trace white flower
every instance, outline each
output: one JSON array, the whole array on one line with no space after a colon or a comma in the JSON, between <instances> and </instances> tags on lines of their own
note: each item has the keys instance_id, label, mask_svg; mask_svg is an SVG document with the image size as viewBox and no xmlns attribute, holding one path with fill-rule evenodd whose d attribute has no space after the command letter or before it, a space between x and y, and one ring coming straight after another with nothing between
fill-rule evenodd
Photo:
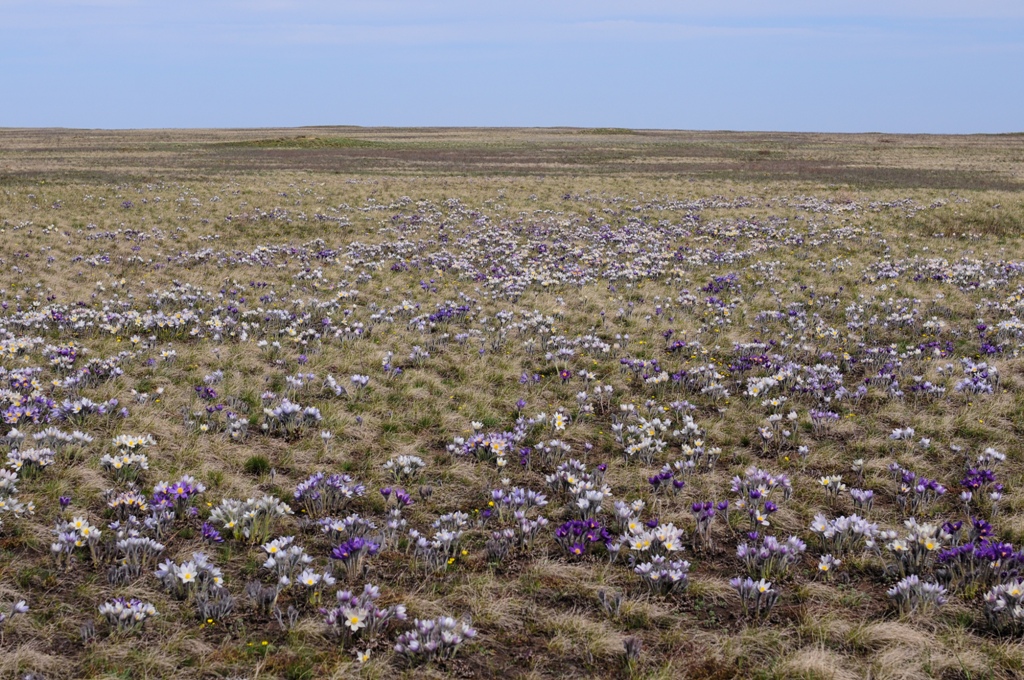
<instances>
[{"instance_id":1,"label":"white flower","mask_svg":"<svg viewBox=\"0 0 1024 680\"><path fill-rule=\"evenodd\" d=\"M176 568L176 574L183 584L186 584L194 582L197 574L197 569L194 562L187 562Z\"/></svg>"},{"instance_id":2,"label":"white flower","mask_svg":"<svg viewBox=\"0 0 1024 680\"><path fill-rule=\"evenodd\" d=\"M356 632L365 627L368 615L368 611L362 608L347 608L343 611L345 618L345 624L352 632Z\"/></svg>"}]
</instances>

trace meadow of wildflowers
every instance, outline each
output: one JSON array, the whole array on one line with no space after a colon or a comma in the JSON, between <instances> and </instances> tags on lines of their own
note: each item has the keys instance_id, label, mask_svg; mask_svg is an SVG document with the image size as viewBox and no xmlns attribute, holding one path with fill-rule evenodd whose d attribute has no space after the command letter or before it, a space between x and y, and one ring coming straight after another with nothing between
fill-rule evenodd
<instances>
[{"instance_id":1,"label":"meadow of wildflowers","mask_svg":"<svg viewBox=\"0 0 1024 680\"><path fill-rule=\"evenodd\" d=\"M867 677L1015 678L1024 673L1024 266L1019 189L843 186L775 177L756 184L587 166L579 175L332 173L310 160L310 170L228 168L189 176L187 152L170 150L182 167L146 179L120 165L106 177L39 173L0 175L0 672L3 677ZM226 146L262 164L286 151ZM636 157L656 159L657 143ZM995 162L980 147L975 163Z\"/></svg>"}]
</instances>

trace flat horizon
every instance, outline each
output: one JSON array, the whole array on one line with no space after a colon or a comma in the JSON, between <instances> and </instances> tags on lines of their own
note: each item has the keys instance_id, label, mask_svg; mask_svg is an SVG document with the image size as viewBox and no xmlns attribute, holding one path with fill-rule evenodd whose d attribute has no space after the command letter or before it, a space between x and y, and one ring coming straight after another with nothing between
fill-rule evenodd
<instances>
[{"instance_id":1,"label":"flat horizon","mask_svg":"<svg viewBox=\"0 0 1024 680\"><path fill-rule=\"evenodd\" d=\"M1024 135L1024 129L998 132L888 132L881 130L846 131L832 132L820 130L718 129L687 128L590 126L570 125L369 125L344 124L316 124L312 125L277 126L193 126L171 127L81 127L59 126L0 126L0 130L65 130L75 132L140 132L163 131L244 131L356 129L365 131L380 130L478 130L482 131L503 130L601 130L634 132L663 132L749 134L753 135L764 134L824 135L847 136L870 135L907 136L1003 136Z\"/></svg>"}]
</instances>

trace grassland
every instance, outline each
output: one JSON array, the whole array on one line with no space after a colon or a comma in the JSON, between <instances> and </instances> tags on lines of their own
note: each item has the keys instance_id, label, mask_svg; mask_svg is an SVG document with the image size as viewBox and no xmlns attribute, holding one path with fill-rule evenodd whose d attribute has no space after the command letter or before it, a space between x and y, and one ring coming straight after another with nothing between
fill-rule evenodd
<instances>
[{"instance_id":1,"label":"grassland","mask_svg":"<svg viewBox=\"0 0 1024 680\"><path fill-rule=\"evenodd\" d=\"M986 613L985 592L1017 581L1024 535L1024 325L1017 320L1024 302L1024 135L972 136L782 134L601 129L385 129L343 128L133 131L0 130L0 348L3 454L45 448L32 439L50 426L91 436L85 444L57 444L52 465L23 464L8 502L34 505L34 513L0 513L0 613L24 599L30 611L0 624L0 677L152 677L1017 678L1024 674L1023 621L1009 626ZM194 593L179 599L147 568L126 573L110 522L130 516L109 503L134 489L154 507L153 486L184 475L206 487L159 530L140 528L177 565L204 551L221 571L234 605L221 616L199 616ZM313 604L299 583L281 589L269 610L246 594L248 583L275 588L261 540L236 539L210 514L226 499L278 497L296 512L273 522L268 537L294 536L320 574L329 568L339 582ZM294 491L315 472L350 475L366 492L327 514L371 519L380 549L349 577L330 553L340 542L311 523ZM793 535L807 547L770 580L779 600L761 621L745 614L731 578L764 575L737 555L737 546ZM409 615L375 636L338 636L318 609L333 606L334 590L377 584L383 605L405 605ZM555 529L581 515L578 491L545 479L570 458L579 460L604 498L595 517L609 536L587 542L579 557L560 545ZM394 649L414 620L442 616L471 621L476 633L450 658L427 661ZM515 487L545 493L548 503L525 514L549 520L530 544L498 551L493 533L519 526L491 492ZM732 484L752 466L787 478L792 491L755 527ZM856 513L876 526L876 545L848 548L828 575L818 565L834 551L812 525ZM615 501L644 501L634 520L682 529L681 549L629 550L630 530L615 526ZM657 551L690 563L685 586L663 595L634 570ZM944 605L902 610L886 592L909 573L946 588ZM117 631L96 609L114 597L139 598L160 612L137 631ZM433 537L440 515L466 512L456 549L439 566L407 531ZM120 434L153 437L137 480L102 465ZM78 516L104 532L98 558L84 544L54 558L55 527ZM976 557L962 576L940 552L998 541L1014 546L997 568ZM912 565L890 544L907 538L912 516L938 544ZM291 430L270 414L285 399L317 410L319 420ZM401 533L384 536L396 486L411 493ZM692 503L730 501L700 538ZM424 470L400 480L383 464L400 455L420 457ZM88 416L62 406L83 399L117 405ZM512 442L498 466L478 440ZM850 489L873 491L870 509L855 501ZM993 479L965 487L973 471L990 470ZM691 472L674 462L715 459ZM222 543L204 537L204 524L221 531Z\"/></svg>"}]
</instances>

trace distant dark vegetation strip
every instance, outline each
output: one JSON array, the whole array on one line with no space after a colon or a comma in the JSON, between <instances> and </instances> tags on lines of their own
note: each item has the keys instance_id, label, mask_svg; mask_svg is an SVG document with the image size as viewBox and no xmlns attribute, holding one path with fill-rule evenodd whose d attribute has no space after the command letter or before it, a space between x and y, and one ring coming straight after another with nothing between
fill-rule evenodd
<instances>
[{"instance_id":1,"label":"distant dark vegetation strip","mask_svg":"<svg viewBox=\"0 0 1024 680\"><path fill-rule=\"evenodd\" d=\"M64 170L60 171L28 170L0 174L0 186L24 186L41 182L113 184L129 182L202 180L224 175L246 175L278 170L303 170L311 172L365 176L388 176L503 177L614 177L678 177L712 181L716 180L753 183L792 182L847 186L859 189L917 189L1024 192L1024 185L983 172L949 171L920 171L901 169L885 169L872 173L852 169L844 171L816 172L807 171L776 173L693 164L656 164L588 167L525 163L513 166L486 162L470 164L384 164L367 159L351 159L344 163L326 163L321 165L276 163L199 164L189 168L156 168L143 172L133 168L120 170ZM1005 233L1005 228L974 230L986 233ZM953 231L947 225L937 226L934 231ZM966 224L955 231L970 230Z\"/></svg>"},{"instance_id":2,"label":"distant dark vegetation strip","mask_svg":"<svg viewBox=\"0 0 1024 680\"><path fill-rule=\"evenodd\" d=\"M636 131L626 128L591 128L589 129L582 129L577 131L578 134L601 135L633 135L637 134Z\"/></svg>"},{"instance_id":3,"label":"distant dark vegetation strip","mask_svg":"<svg viewBox=\"0 0 1024 680\"><path fill-rule=\"evenodd\" d=\"M661 145L636 144L605 146L563 144L505 144L477 145L454 142L381 142L340 137L304 138L206 144L173 153L117 153L83 154L81 159L61 156L62 168L46 169L51 159L31 152L14 154L19 170L0 171L0 184L10 185L45 180L100 182L144 181L152 179L197 179L205 176L287 170L359 175L516 176L601 176L676 177L747 182L800 182L868 189L990 190L1024 193L1024 184L1002 173L987 171L849 165L838 159L787 158L785 149L742 148L704 144ZM311 146L289 147L298 140Z\"/></svg>"},{"instance_id":4,"label":"distant dark vegetation strip","mask_svg":"<svg viewBox=\"0 0 1024 680\"><path fill-rule=\"evenodd\" d=\"M523 147L480 149L452 147L412 148L377 148L370 153L357 149L281 149L248 153L243 149L220 150L195 160L197 169L238 171L257 170L300 170L351 173L534 176L539 175L680 175L703 179L721 178L742 181L792 181L845 185L867 189L889 188L912 189L1024 191L1024 184L996 172L959 170L850 166L832 161L757 158L750 160L735 157L715 161L686 160L628 150L567 149L563 147L540 150Z\"/></svg>"},{"instance_id":5,"label":"distant dark vegetation strip","mask_svg":"<svg viewBox=\"0 0 1024 680\"><path fill-rule=\"evenodd\" d=\"M892 167L826 167L803 167L791 169L783 167L760 170L742 168L725 175L736 180L770 181L805 181L826 184L848 185L852 187L864 189L880 189L885 188L906 189L966 190L1024 192L1024 184L998 173L981 171L935 170Z\"/></svg>"},{"instance_id":6,"label":"distant dark vegetation strip","mask_svg":"<svg viewBox=\"0 0 1024 680\"><path fill-rule=\"evenodd\" d=\"M394 146L392 143L344 137L321 137L300 136L296 137L287 137L241 141L219 142L208 145L210 147L273 149L333 149L356 148L383 148Z\"/></svg>"},{"instance_id":7,"label":"distant dark vegetation strip","mask_svg":"<svg viewBox=\"0 0 1024 680\"><path fill-rule=\"evenodd\" d=\"M157 181L200 181L219 176L221 172L201 168L169 169L164 168L141 171L133 169L99 170L65 169L59 170L41 170L35 169L0 172L0 186L21 187L36 185L43 181L53 185L69 185L76 184L99 185L130 183L141 183Z\"/></svg>"}]
</instances>

